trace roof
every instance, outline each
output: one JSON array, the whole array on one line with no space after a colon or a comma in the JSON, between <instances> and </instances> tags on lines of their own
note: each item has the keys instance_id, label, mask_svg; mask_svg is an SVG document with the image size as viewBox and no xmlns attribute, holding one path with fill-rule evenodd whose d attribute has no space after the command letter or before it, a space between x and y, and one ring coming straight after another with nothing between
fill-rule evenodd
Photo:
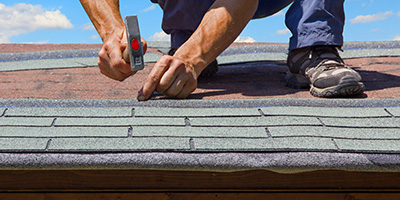
<instances>
[{"instance_id":1,"label":"roof","mask_svg":"<svg viewBox=\"0 0 400 200\"><path fill-rule=\"evenodd\" d=\"M230 55L243 59L230 64L224 61L217 75L200 80L198 90L187 100L166 99L157 95L149 102L137 102L131 91L139 88L152 65L138 75L122 83L106 80L92 67L95 63L83 64L80 59L94 60L96 50L41 51L37 52L0 54L0 68L4 67L0 75L3 81L1 92L5 98L0 100L0 169L138 169L232 171L262 169L285 173L330 169L341 170L400 172L400 101L398 97L398 57L393 57L400 48L398 43L373 42L346 44L352 55L360 56L345 60L362 73L367 89L366 95L351 99L318 99L310 97L309 92L285 88L281 78L285 69L284 62L278 59L258 61L248 56L248 52L261 58L270 51L284 55L285 44L257 44L232 47L222 54L220 60ZM149 50L156 56L160 56L159 51L165 51L164 43L154 43ZM56 63L62 59L81 64L65 64L60 67ZM20 66L17 71L6 69L6 65ZM35 63L46 68L31 70ZM111 87L107 91L102 88L111 83ZM27 83L36 80L32 86ZM56 54L63 58L55 58Z\"/></svg>"}]
</instances>

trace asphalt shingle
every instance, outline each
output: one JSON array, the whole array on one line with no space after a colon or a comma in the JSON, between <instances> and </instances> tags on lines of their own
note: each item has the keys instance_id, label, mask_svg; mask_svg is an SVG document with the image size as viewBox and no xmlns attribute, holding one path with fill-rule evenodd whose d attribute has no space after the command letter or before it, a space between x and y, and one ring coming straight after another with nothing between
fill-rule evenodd
<instances>
[{"instance_id":1,"label":"asphalt shingle","mask_svg":"<svg viewBox=\"0 0 400 200\"><path fill-rule=\"evenodd\" d=\"M50 151L62 151L66 152L81 151L94 151L98 152L107 151L147 151L156 150L160 151L183 150L190 150L189 139L183 138L164 138L160 137L156 138L130 138L125 138L63 138L59 138L53 139L48 149Z\"/></svg>"},{"instance_id":2,"label":"asphalt shingle","mask_svg":"<svg viewBox=\"0 0 400 200\"><path fill-rule=\"evenodd\" d=\"M54 126L158 126L162 125L167 126L185 126L185 122L184 118L136 118L130 117L132 118L57 118L56 122L55 122Z\"/></svg>"},{"instance_id":3,"label":"asphalt shingle","mask_svg":"<svg viewBox=\"0 0 400 200\"><path fill-rule=\"evenodd\" d=\"M247 117L235 118L229 117L207 118L190 118L190 121L193 126L290 126L299 125L316 126L320 126L322 125L318 119L314 117L295 117L287 116L289 117L273 116L267 117Z\"/></svg>"},{"instance_id":4,"label":"asphalt shingle","mask_svg":"<svg viewBox=\"0 0 400 200\"><path fill-rule=\"evenodd\" d=\"M29 116L30 117L39 117L37 116L44 117L132 117L132 112L133 108L127 107L118 107L110 108L92 107L90 108L86 107L79 107L65 108L57 107L53 108L47 107L26 107L22 108L18 107L10 107L12 108L7 108L6 113L5 111L4 116L23 117Z\"/></svg>"},{"instance_id":5,"label":"asphalt shingle","mask_svg":"<svg viewBox=\"0 0 400 200\"><path fill-rule=\"evenodd\" d=\"M257 108L168 108L146 107L136 107L135 110L135 116L140 117L148 117L152 116L159 117L199 117L228 116L259 116L261 115Z\"/></svg>"},{"instance_id":6,"label":"asphalt shingle","mask_svg":"<svg viewBox=\"0 0 400 200\"><path fill-rule=\"evenodd\" d=\"M387 111L392 114L392 115L396 117L400 117L400 107L389 107L391 108L387 108Z\"/></svg>"},{"instance_id":7,"label":"asphalt shingle","mask_svg":"<svg viewBox=\"0 0 400 200\"><path fill-rule=\"evenodd\" d=\"M27 138L29 137L34 138L38 138L42 137L47 138L74 137L78 138L99 137L127 137L129 133L129 128L125 127L49 127L51 128L45 127L0 127L0 137L19 138L17 137L23 138Z\"/></svg>"},{"instance_id":8,"label":"asphalt shingle","mask_svg":"<svg viewBox=\"0 0 400 200\"><path fill-rule=\"evenodd\" d=\"M34 164L29 165L39 168L43 162L54 162L56 167L62 162L67 168L81 161L81 167L92 168L100 165L104 168L119 165L107 162L113 160L128 168L134 166L151 167L158 165L184 166L190 166L194 169L219 169L228 166L240 170L265 166L267 162L273 163L269 167L286 166L314 169L360 169L364 170L377 169L399 169L400 137L400 111L398 99L308 99L287 98L286 99L232 100L158 100L141 102L131 99L93 101L89 100L75 101L44 99L0 100L0 166L25 166L27 160ZM0 71L4 71L97 66L97 51L73 51L35 53L33 54L5 55L9 60L0 59ZM261 60L285 60L287 56L287 45L251 45L229 48L218 58L220 63L245 62ZM345 43L343 57L357 57L389 55L400 56L400 42L390 42L374 43ZM359 72L364 76L398 79L395 74L369 71L364 69ZM261 98L260 93L248 93L247 88L239 91L226 89L222 94L242 92L243 96ZM169 50L169 43L150 43L149 47L154 47L164 53ZM261 67L277 66L279 75L283 75L285 67L283 62L269 64L265 61ZM146 62L156 62L161 55L149 52L145 57ZM369 91L380 90L390 87L399 87L393 83L380 87L369 87ZM225 79L236 78L229 74L230 66L223 66ZM223 88L206 85L207 80L201 87L218 90ZM69 56L85 52L91 53L70 58ZM19 74L5 72L11 79ZM285 89L283 95L297 91ZM374 79L369 78L365 83L370 84ZM251 70L257 70L257 67L251 66ZM103 157L112 158L104 161ZM225 80L229 85L231 80ZM10 158L15 158L14 164Z\"/></svg>"},{"instance_id":9,"label":"asphalt shingle","mask_svg":"<svg viewBox=\"0 0 400 200\"><path fill-rule=\"evenodd\" d=\"M36 107L5 103L0 111L4 111L4 116L0 117L0 159L6 160L0 166L30 165L40 165L43 161L53 163L48 166L57 167L61 162L63 167L76 166L91 168L91 164L105 167L136 166L166 169L176 169L176 166L191 166L190 169L232 169L257 169L262 166L276 170L276 166L280 166L286 173L295 170L328 168L339 169L393 169L393 162L381 161L391 165L376 166L377 158L371 161L362 156L354 166L348 163L355 162L352 155L366 153L375 155L388 153L397 155L400 151L399 147L400 137L399 118L393 117L397 111L397 107L375 108L330 106L318 107L276 105L272 107L258 101L246 108L234 108L230 106L239 104L206 102L216 108L187 108L185 103L181 108L176 101L173 107L159 107L115 101L105 104L85 101L84 104L77 103L53 104L42 102L41 107ZM274 162L263 162L251 157L255 155L267 160L274 159ZM306 161L298 156L313 154ZM208 159L207 164L199 167L197 163ZM287 158L291 158L289 170L286 163ZM322 153L331 153L325 158ZM29 156L22 157L26 154L32 154L33 158ZM236 159L235 163L230 163L231 159ZM105 162L102 156L109 157ZM61 159L71 156L70 160ZM119 154L115 158L111 154ZM91 159L94 154L96 160Z\"/></svg>"},{"instance_id":10,"label":"asphalt shingle","mask_svg":"<svg viewBox=\"0 0 400 200\"><path fill-rule=\"evenodd\" d=\"M163 126L161 127L147 126L143 126L139 127L135 126L132 130L132 137L142 137L146 136L151 137L200 137L198 138L205 137L219 137L232 138L236 137L257 138L265 138L269 137L265 129L261 127L211 127L213 128L205 127L167 127Z\"/></svg>"},{"instance_id":11,"label":"asphalt shingle","mask_svg":"<svg viewBox=\"0 0 400 200\"><path fill-rule=\"evenodd\" d=\"M335 141L340 149L344 151L360 152L367 152L374 153L378 152L383 153L400 153L400 140L351 140L339 139L335 139Z\"/></svg>"},{"instance_id":12,"label":"asphalt shingle","mask_svg":"<svg viewBox=\"0 0 400 200\"><path fill-rule=\"evenodd\" d=\"M391 115L386 112L384 108L351 108L329 107L303 107L297 106L295 107L270 107L262 108L262 110L266 116L301 116L308 115L306 116L325 117L343 117L347 118L364 117L390 117Z\"/></svg>"},{"instance_id":13,"label":"asphalt shingle","mask_svg":"<svg viewBox=\"0 0 400 200\"><path fill-rule=\"evenodd\" d=\"M305 137L303 136L312 137L318 137L341 138L350 140L355 139L395 139L400 140L400 129L394 128L349 128L327 127L315 127L293 126L288 127L272 127L268 128L269 131L272 137Z\"/></svg>"},{"instance_id":14,"label":"asphalt shingle","mask_svg":"<svg viewBox=\"0 0 400 200\"><path fill-rule=\"evenodd\" d=\"M23 152L40 151L44 151L46 148L48 141L48 139L44 139L40 138L41 139L35 138L36 139L28 138L0 138L0 151L15 151L19 152L19 151Z\"/></svg>"},{"instance_id":15,"label":"asphalt shingle","mask_svg":"<svg viewBox=\"0 0 400 200\"><path fill-rule=\"evenodd\" d=\"M0 126L33 126L31 127L40 126L45 126L50 127L52 124L54 120L54 118L46 118L28 117L1 117L0 120Z\"/></svg>"},{"instance_id":16,"label":"asphalt shingle","mask_svg":"<svg viewBox=\"0 0 400 200\"><path fill-rule=\"evenodd\" d=\"M298 137L296 138L280 138L258 139L246 139L232 138L228 139L212 138L197 138L193 140L195 149L202 151L264 151L326 151L333 151L338 150L334 143L331 139L324 138L308 137Z\"/></svg>"},{"instance_id":17,"label":"asphalt shingle","mask_svg":"<svg viewBox=\"0 0 400 200\"><path fill-rule=\"evenodd\" d=\"M54 59L32 60L17 61L7 62L0 62L0 71L9 71L30 70L45 69L64 68L79 67L83 67L94 66L93 63L97 63L97 58L68 58L66 59Z\"/></svg>"},{"instance_id":18,"label":"asphalt shingle","mask_svg":"<svg viewBox=\"0 0 400 200\"><path fill-rule=\"evenodd\" d=\"M346 127L363 128L400 128L400 118L386 117L388 118L367 118L363 119L357 118L352 118L348 119L342 118L320 118L321 121L327 126Z\"/></svg>"}]
</instances>

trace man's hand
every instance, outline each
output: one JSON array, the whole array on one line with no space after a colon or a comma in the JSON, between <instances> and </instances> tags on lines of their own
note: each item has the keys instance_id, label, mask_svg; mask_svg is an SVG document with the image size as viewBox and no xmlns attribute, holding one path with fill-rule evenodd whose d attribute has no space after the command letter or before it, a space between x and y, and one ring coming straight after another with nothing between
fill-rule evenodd
<instances>
[{"instance_id":1,"label":"man's hand","mask_svg":"<svg viewBox=\"0 0 400 200\"><path fill-rule=\"evenodd\" d=\"M127 39L125 26L119 10L119 0L80 0L80 1L104 43L99 53L98 63L101 73L113 79L121 81L135 73L131 71L130 65L123 60L122 53L127 46ZM143 46L143 53L145 53L147 47L146 43L142 38Z\"/></svg>"},{"instance_id":2,"label":"man's hand","mask_svg":"<svg viewBox=\"0 0 400 200\"><path fill-rule=\"evenodd\" d=\"M176 57L165 55L157 62L148 76L143 87L139 93L137 99L140 101L145 101L151 98L154 91L156 91L161 94L163 94L170 97L174 97L182 99L185 98L197 88L197 75L195 70L193 66L187 63Z\"/></svg>"},{"instance_id":3,"label":"man's hand","mask_svg":"<svg viewBox=\"0 0 400 200\"><path fill-rule=\"evenodd\" d=\"M104 43L99 53L98 65L100 69L100 72L110 78L117 80L122 81L136 72L132 72L130 64L125 62L122 57L122 51L126 48L127 44L126 33L124 30L119 30L110 36Z\"/></svg>"},{"instance_id":4,"label":"man's hand","mask_svg":"<svg viewBox=\"0 0 400 200\"><path fill-rule=\"evenodd\" d=\"M136 73L138 71L132 71L130 64L126 62L123 58L122 53L125 48L127 48L126 30L120 30L111 35L104 43L99 53L98 65L100 69L100 72L110 78L121 81L125 80L128 77ZM147 47L146 41L142 38L144 54Z\"/></svg>"}]
</instances>

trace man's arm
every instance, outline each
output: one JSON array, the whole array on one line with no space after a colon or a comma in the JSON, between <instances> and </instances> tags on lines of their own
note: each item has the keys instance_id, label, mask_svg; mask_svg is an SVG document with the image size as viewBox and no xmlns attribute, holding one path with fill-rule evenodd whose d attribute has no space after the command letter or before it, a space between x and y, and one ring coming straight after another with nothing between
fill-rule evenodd
<instances>
[{"instance_id":1,"label":"man's arm","mask_svg":"<svg viewBox=\"0 0 400 200\"><path fill-rule=\"evenodd\" d=\"M123 60L122 55L122 51L127 47L127 42L125 24L121 16L119 8L119 0L80 0L81 3L103 41L103 46L99 53L99 58L98 63L101 73L113 79L121 81L133 74L130 65ZM144 43L144 52L146 48L145 41L142 39Z\"/></svg>"},{"instance_id":2,"label":"man's arm","mask_svg":"<svg viewBox=\"0 0 400 200\"><path fill-rule=\"evenodd\" d=\"M143 101L149 99L154 91L172 97L185 98L196 89L198 76L205 67L210 63L235 40L253 16L258 6L258 0L216 0L204 17L200 25L187 42L182 45L176 52L173 57L165 55L158 61L149 75L143 87L138 96L138 100Z\"/></svg>"}]
</instances>

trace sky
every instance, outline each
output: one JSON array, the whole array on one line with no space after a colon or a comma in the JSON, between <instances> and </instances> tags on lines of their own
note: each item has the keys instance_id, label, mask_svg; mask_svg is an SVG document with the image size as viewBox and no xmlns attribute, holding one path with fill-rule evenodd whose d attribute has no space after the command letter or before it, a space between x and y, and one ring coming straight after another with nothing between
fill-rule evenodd
<instances>
[{"instance_id":1,"label":"sky","mask_svg":"<svg viewBox=\"0 0 400 200\"><path fill-rule=\"evenodd\" d=\"M101 39L92 25L83 8L80 4L79 0L0 0L0 43L20 43L53 44L80 43L87 44L102 43ZM345 7L346 19L345 23L344 38L346 42L355 41L387 41L400 40L400 0L345 0ZM120 0L120 7L122 16L137 14L138 15L140 26L141 36L148 41L156 41L169 40L168 36L164 34L161 28L162 12L158 5L151 3L150 0ZM260 42L268 42L287 43L291 35L284 23L285 13L288 9L287 8L274 15L264 19L252 20L244 30L237 41Z\"/></svg>"}]
</instances>

